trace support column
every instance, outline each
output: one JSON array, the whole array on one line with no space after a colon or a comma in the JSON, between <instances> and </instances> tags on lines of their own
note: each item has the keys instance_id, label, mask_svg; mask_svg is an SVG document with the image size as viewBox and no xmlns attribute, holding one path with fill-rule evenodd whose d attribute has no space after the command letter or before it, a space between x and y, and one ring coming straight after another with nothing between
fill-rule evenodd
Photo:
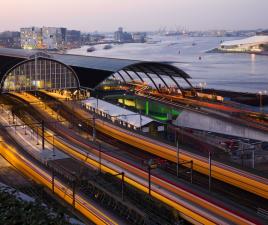
<instances>
[{"instance_id":1,"label":"support column","mask_svg":"<svg viewBox=\"0 0 268 225\"><path fill-rule=\"evenodd\" d=\"M45 139L44 135L45 137L44 130L44 121L43 119L41 123L42 127L42 148L44 151L45 147Z\"/></svg>"}]
</instances>

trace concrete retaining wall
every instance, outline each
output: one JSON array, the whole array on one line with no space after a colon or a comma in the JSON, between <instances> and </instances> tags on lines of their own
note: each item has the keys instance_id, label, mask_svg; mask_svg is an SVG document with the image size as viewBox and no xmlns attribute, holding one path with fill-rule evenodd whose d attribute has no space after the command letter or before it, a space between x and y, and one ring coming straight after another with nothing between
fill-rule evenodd
<instances>
[{"instance_id":1,"label":"concrete retaining wall","mask_svg":"<svg viewBox=\"0 0 268 225\"><path fill-rule=\"evenodd\" d=\"M176 125L191 128L220 133L240 137L258 140L261 141L268 141L268 132L266 132L251 128L241 125L237 124L233 124L224 120L222 120L215 118L202 114L195 112L184 110L177 118L173 123Z\"/></svg>"}]
</instances>

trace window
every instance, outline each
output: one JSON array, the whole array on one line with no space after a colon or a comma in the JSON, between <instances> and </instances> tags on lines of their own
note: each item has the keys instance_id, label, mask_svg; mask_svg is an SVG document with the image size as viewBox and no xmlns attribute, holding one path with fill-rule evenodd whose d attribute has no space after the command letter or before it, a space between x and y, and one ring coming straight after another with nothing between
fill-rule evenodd
<instances>
[{"instance_id":1,"label":"window","mask_svg":"<svg viewBox=\"0 0 268 225\"><path fill-rule=\"evenodd\" d=\"M9 73L5 78L2 89L3 89L3 92L16 91L27 91L44 89L48 90L55 89L63 89L78 88L79 86L78 82L76 78L76 74L69 68L59 62L50 59L38 58L37 60L33 59L26 62L16 67L11 71Z\"/></svg>"}]
</instances>

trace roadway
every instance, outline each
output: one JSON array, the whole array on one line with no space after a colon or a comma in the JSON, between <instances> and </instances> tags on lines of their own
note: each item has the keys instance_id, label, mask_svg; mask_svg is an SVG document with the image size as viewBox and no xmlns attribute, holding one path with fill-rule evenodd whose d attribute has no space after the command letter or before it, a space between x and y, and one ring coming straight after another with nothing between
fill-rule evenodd
<instances>
[{"instance_id":1,"label":"roadway","mask_svg":"<svg viewBox=\"0 0 268 225\"><path fill-rule=\"evenodd\" d=\"M152 188L152 195L175 208L184 214L185 218L189 220L189 214L193 220L202 221L207 220L206 223L229 224L226 220L230 220L238 224L250 224L251 222L244 219L223 207L218 206L205 199L200 196L195 194L188 190L183 189L155 176L152 176L153 185ZM147 172L113 157L105 153L102 153L102 162L101 169L112 174L124 171L127 175L126 181L132 185L145 192L148 192L147 183L145 179L148 175ZM98 159L95 155L99 153L99 149L94 149L91 145L90 147L84 144L84 149L88 149L91 153L93 150L93 155L90 155L79 148L75 147L56 139L55 144L60 146L56 146L73 157L98 168L100 167ZM37 102L39 100L32 96L20 95L19 97L31 102ZM41 107L41 103L32 105L37 109L39 105L39 113L43 112L45 107ZM200 218L200 215L204 215L209 214L209 217ZM78 141L73 138L72 143L76 143ZM53 115L50 113L46 115ZM52 113L56 115L56 112ZM47 110L49 110L47 106ZM179 197L179 199L175 199Z\"/></svg>"}]
</instances>

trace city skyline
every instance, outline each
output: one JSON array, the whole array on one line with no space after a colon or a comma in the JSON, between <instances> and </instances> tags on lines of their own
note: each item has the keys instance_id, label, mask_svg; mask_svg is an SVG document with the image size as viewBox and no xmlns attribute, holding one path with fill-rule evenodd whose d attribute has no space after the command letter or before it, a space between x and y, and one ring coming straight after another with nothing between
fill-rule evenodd
<instances>
[{"instance_id":1,"label":"city skyline","mask_svg":"<svg viewBox=\"0 0 268 225\"><path fill-rule=\"evenodd\" d=\"M19 30L20 27L39 26L48 26L57 27L61 26L88 32L97 30L110 32L116 30L120 25L131 31L146 30L156 30L164 27L171 29L183 28L193 30L228 29L232 30L243 29L248 29L267 28L266 21L268 21L268 14L265 12L268 7L268 2L264 0L259 0L257 5L254 0L237 0L230 5L222 0L205 0L198 2L194 0L183 0L179 1L175 0L168 0L164 1L160 0L150 0L146 1L140 0L135 1L127 0L105 1L107 0L93 0L89 1L83 0L77 0L75 4L61 0L56 1L48 0L44 3L31 0L17 1L19 0L10 0L10 1L2 3L1 7L2 11L0 17L0 31L9 30Z\"/></svg>"}]
</instances>

